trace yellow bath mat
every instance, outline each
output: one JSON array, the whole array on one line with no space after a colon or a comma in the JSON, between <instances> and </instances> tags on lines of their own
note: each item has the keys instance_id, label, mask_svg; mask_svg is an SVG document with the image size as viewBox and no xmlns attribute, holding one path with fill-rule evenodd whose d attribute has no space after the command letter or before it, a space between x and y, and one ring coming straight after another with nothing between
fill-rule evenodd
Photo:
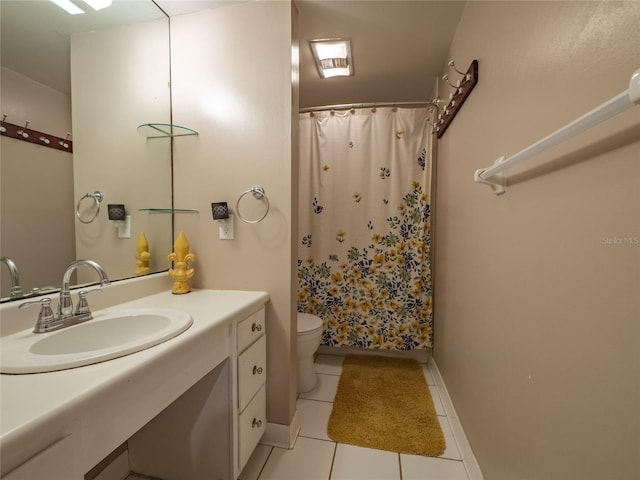
<instances>
[{"instance_id":1,"label":"yellow bath mat","mask_svg":"<svg viewBox=\"0 0 640 480\"><path fill-rule=\"evenodd\" d=\"M445 440L436 414L435 409L421 366L415 360L358 355L350 355L345 358L328 426L328 436L336 442L401 453L436 457L442 455L445 449Z\"/></svg>"}]
</instances>

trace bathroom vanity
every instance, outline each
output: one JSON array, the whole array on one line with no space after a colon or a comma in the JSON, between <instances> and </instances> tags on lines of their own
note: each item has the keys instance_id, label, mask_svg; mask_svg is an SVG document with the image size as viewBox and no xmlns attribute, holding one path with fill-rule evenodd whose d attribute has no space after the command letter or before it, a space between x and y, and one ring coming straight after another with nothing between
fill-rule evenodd
<instances>
[{"instance_id":1,"label":"bathroom vanity","mask_svg":"<svg viewBox=\"0 0 640 480\"><path fill-rule=\"evenodd\" d=\"M1 375L1 425L0 452L2 478L8 480L82 480L87 472L124 442L128 442L130 470L164 480L235 479L258 443L266 426L265 384L266 364L265 306L270 296L263 292L195 290L187 295L173 295L169 292L158 293L107 307L105 311L132 308L165 308L188 312L194 320L190 328L170 340L145 350L101 363L54 372L17 375Z\"/></svg>"}]
</instances>

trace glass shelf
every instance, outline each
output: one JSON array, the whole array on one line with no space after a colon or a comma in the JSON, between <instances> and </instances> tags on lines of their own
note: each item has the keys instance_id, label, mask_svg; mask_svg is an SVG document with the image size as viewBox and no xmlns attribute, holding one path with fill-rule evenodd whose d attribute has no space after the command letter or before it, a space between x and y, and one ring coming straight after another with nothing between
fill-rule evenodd
<instances>
[{"instance_id":1,"label":"glass shelf","mask_svg":"<svg viewBox=\"0 0 640 480\"><path fill-rule=\"evenodd\" d=\"M137 126L138 133L148 138L164 138L194 135L198 135L198 132L192 129L178 125L162 123L148 123Z\"/></svg>"},{"instance_id":2,"label":"glass shelf","mask_svg":"<svg viewBox=\"0 0 640 480\"><path fill-rule=\"evenodd\" d=\"M153 213L199 213L199 210L187 209L165 208L142 208L138 211Z\"/></svg>"}]
</instances>

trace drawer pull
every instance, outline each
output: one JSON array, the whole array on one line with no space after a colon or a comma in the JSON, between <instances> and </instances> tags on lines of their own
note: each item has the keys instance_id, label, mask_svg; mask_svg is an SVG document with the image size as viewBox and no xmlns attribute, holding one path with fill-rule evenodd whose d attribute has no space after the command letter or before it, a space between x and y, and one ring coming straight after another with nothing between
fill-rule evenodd
<instances>
[{"instance_id":1,"label":"drawer pull","mask_svg":"<svg viewBox=\"0 0 640 480\"><path fill-rule=\"evenodd\" d=\"M252 422L252 428L260 428L262 425L262 421L255 418L254 418Z\"/></svg>"},{"instance_id":2,"label":"drawer pull","mask_svg":"<svg viewBox=\"0 0 640 480\"><path fill-rule=\"evenodd\" d=\"M259 333L262 329L262 325L254 322L251 328L252 332L258 331Z\"/></svg>"},{"instance_id":3,"label":"drawer pull","mask_svg":"<svg viewBox=\"0 0 640 480\"><path fill-rule=\"evenodd\" d=\"M263 370L263 368L254 365L253 370L253 375L259 374L258 375L262 374Z\"/></svg>"}]
</instances>

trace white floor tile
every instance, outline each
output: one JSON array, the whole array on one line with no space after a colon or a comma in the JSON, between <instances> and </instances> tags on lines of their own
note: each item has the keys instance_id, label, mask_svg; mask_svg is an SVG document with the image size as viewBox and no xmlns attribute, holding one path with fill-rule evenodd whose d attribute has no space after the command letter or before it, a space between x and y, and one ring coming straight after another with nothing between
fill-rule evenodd
<instances>
[{"instance_id":1,"label":"white floor tile","mask_svg":"<svg viewBox=\"0 0 640 480\"><path fill-rule=\"evenodd\" d=\"M436 386L432 385L428 385L431 396L435 407L436 415L441 416L447 416L438 390Z\"/></svg>"},{"instance_id":2,"label":"white floor tile","mask_svg":"<svg viewBox=\"0 0 640 480\"><path fill-rule=\"evenodd\" d=\"M302 437L298 437L293 449L289 450L275 447L270 456L260 476L260 480L325 480L329 478L336 443Z\"/></svg>"},{"instance_id":3,"label":"white floor tile","mask_svg":"<svg viewBox=\"0 0 640 480\"><path fill-rule=\"evenodd\" d=\"M263 467L265 464L273 448L270 446L259 444L254 451L237 480L257 480Z\"/></svg>"},{"instance_id":4,"label":"white floor tile","mask_svg":"<svg viewBox=\"0 0 640 480\"><path fill-rule=\"evenodd\" d=\"M298 399L296 404L299 421L301 426L299 436L308 437L324 440L331 440L327 434L327 428L329 419L332 411L333 403L328 402L304 399Z\"/></svg>"},{"instance_id":5,"label":"white floor tile","mask_svg":"<svg viewBox=\"0 0 640 480\"><path fill-rule=\"evenodd\" d=\"M331 480L400 480L399 458L397 453L366 448L342 444L338 444L331 474Z\"/></svg>"},{"instance_id":6,"label":"white floor tile","mask_svg":"<svg viewBox=\"0 0 640 480\"><path fill-rule=\"evenodd\" d=\"M439 416L438 419L442 429L444 436L446 444L446 448L444 454L440 458L444 458L457 460L461 460L462 458L453 434L452 430L446 417Z\"/></svg>"},{"instance_id":7,"label":"white floor tile","mask_svg":"<svg viewBox=\"0 0 640 480\"><path fill-rule=\"evenodd\" d=\"M322 374L318 374L318 381L314 389L308 392L299 394L299 398L324 401L329 402L333 402L336 392L340 376Z\"/></svg>"},{"instance_id":8,"label":"white floor tile","mask_svg":"<svg viewBox=\"0 0 640 480\"><path fill-rule=\"evenodd\" d=\"M428 457L401 454L400 459L402 470L402 480L469 480L462 461Z\"/></svg>"},{"instance_id":9,"label":"white floor tile","mask_svg":"<svg viewBox=\"0 0 640 480\"><path fill-rule=\"evenodd\" d=\"M342 371L342 364L344 360L343 356L319 354L315 361L315 365L317 373L321 374L336 375L341 375Z\"/></svg>"}]
</instances>

